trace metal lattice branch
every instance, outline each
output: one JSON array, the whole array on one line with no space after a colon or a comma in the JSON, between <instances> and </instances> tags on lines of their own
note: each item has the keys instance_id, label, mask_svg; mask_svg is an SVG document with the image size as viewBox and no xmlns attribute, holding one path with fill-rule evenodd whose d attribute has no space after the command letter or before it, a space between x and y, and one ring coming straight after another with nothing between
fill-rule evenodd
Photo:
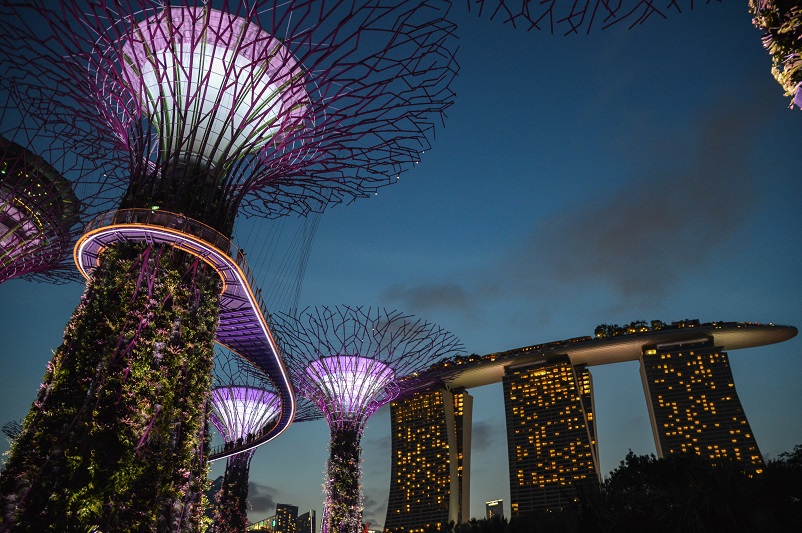
<instances>
[{"instance_id":1,"label":"metal lattice branch","mask_svg":"<svg viewBox=\"0 0 802 533\"><path fill-rule=\"evenodd\" d=\"M32 281L63 283L79 280L82 276L75 270L72 260L72 250L75 240L82 234L84 225L100 206L108 208L107 198L113 186L105 182L108 171L106 161L95 156L95 151L79 146L86 137L69 123L53 130L44 127L24 105L23 97L6 72L12 66L4 62L0 80L0 282L17 277ZM75 139L76 146L70 145L67 139Z\"/></svg>"},{"instance_id":2,"label":"metal lattice branch","mask_svg":"<svg viewBox=\"0 0 802 533\"><path fill-rule=\"evenodd\" d=\"M665 19L676 13L681 13L683 9L692 10L695 4L694 0L687 2L680 0L589 0L581 1L541 0L536 2L531 0L466 0L468 10L486 18L499 20L501 22L526 31L536 30L554 33L571 34L588 33L596 29L605 29L618 24L626 24L629 29L642 24L653 18ZM705 5L711 3L715 0L704 0Z\"/></svg>"},{"instance_id":3,"label":"metal lattice branch","mask_svg":"<svg viewBox=\"0 0 802 533\"><path fill-rule=\"evenodd\" d=\"M219 345L216 348L212 398L213 410L219 413L212 416L222 422L221 411L214 405L216 400L223 400L227 398L243 398L243 401L226 406L226 418L243 420L242 427L258 426L253 433L264 429L272 420L265 420L261 423L252 417L266 414L256 410L245 414L245 406L244 397L249 396L271 408L270 396L275 394L275 386L264 372L253 364L239 355ZM302 422L320 419L322 415L310 401L300 398L297 402L295 422ZM248 430L244 433L221 428L216 421L215 426L228 443L241 437L247 438ZM243 418L247 414L247 423ZM225 438L231 434L234 438Z\"/></svg>"},{"instance_id":4,"label":"metal lattice branch","mask_svg":"<svg viewBox=\"0 0 802 533\"><path fill-rule=\"evenodd\" d=\"M366 307L335 306L309 309L297 315L283 314L272 316L274 327L300 395L312 400L325 414L330 424L354 425L361 428L372 413L383 404L414 391L416 386L421 384L417 377L427 375L428 384L433 378L426 372L438 362L454 355L462 349L462 345L454 335L431 323L400 312Z\"/></svg>"},{"instance_id":5,"label":"metal lattice branch","mask_svg":"<svg viewBox=\"0 0 802 533\"><path fill-rule=\"evenodd\" d=\"M0 37L15 68L10 74L44 123L70 121L95 127L98 146L103 146L126 170L127 203L173 200L178 191L204 205L208 216L184 212L207 223L216 216L229 222L240 207L245 213L269 216L320 210L331 202L347 202L373 193L378 187L395 182L400 173L418 162L454 97L450 84L456 74L454 25L446 19L449 1L390 0L384 1L309 0L225 2L230 14L181 2L167 7L159 0L123 0L65 1L29 0L2 4ZM53 101L66 102L70 117L53 115Z\"/></svg>"},{"instance_id":6,"label":"metal lattice branch","mask_svg":"<svg viewBox=\"0 0 802 533\"><path fill-rule=\"evenodd\" d=\"M67 262L71 258L72 242L76 235L73 229L79 221L80 204L73 191L71 185L53 166L23 147L0 136L0 283L14 277L48 273L52 278L63 273Z\"/></svg>"}]
</instances>

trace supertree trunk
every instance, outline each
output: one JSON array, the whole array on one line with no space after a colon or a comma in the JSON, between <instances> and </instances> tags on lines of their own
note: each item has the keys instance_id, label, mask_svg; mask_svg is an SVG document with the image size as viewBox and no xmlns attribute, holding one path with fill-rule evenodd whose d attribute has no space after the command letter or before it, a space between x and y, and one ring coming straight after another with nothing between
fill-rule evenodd
<instances>
[{"instance_id":1,"label":"supertree trunk","mask_svg":"<svg viewBox=\"0 0 802 533\"><path fill-rule=\"evenodd\" d=\"M231 456L227 460L223 483L217 497L217 507L214 520L214 533L243 533L248 524L247 513L247 500L249 485L249 467L253 452L245 452Z\"/></svg>"},{"instance_id":2,"label":"supertree trunk","mask_svg":"<svg viewBox=\"0 0 802 533\"><path fill-rule=\"evenodd\" d=\"M140 244L128 244L107 249L65 331L64 340L49 364L36 399L24 422L24 430L13 445L0 480L3 525L0 531L87 531L95 525L102 531L185 531L194 529L200 517L200 496L205 488L207 439L205 406L209 395L218 303L219 275L196 258L172 248Z\"/></svg>"},{"instance_id":3,"label":"supertree trunk","mask_svg":"<svg viewBox=\"0 0 802 533\"><path fill-rule=\"evenodd\" d=\"M360 482L361 430L348 424L331 426L330 453L327 466L325 490L326 501L323 520L323 533L357 533L361 532L362 504L362 498Z\"/></svg>"}]
</instances>

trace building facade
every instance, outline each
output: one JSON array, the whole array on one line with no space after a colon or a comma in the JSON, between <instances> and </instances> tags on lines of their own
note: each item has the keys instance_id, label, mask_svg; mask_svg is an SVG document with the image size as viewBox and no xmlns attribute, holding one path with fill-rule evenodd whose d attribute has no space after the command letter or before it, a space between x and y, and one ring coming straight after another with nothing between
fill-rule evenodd
<instances>
[{"instance_id":1,"label":"building facade","mask_svg":"<svg viewBox=\"0 0 802 533\"><path fill-rule=\"evenodd\" d=\"M586 365L573 365L566 355L546 360L507 368L503 380L507 433L512 517L548 510L560 509L569 505L575 496L577 486L586 483L598 483L600 479L598 455L593 414L593 401L591 377Z\"/></svg>"},{"instance_id":2,"label":"building facade","mask_svg":"<svg viewBox=\"0 0 802 533\"><path fill-rule=\"evenodd\" d=\"M662 457L673 454L692 453L707 459L731 459L750 466L757 472L762 470L763 460L736 391L727 353L716 347L712 340L700 339L696 341L660 344L646 347L641 358L641 374L658 456Z\"/></svg>"},{"instance_id":3,"label":"building facade","mask_svg":"<svg viewBox=\"0 0 802 533\"><path fill-rule=\"evenodd\" d=\"M759 473L764 463L735 389L727 351L782 342L797 335L796 327L735 322L700 323L697 319L668 324L659 321L634 323L620 332L613 326L596 328L604 334L596 338L579 337L479 356L456 357L451 363L460 369L447 384L453 392L443 391L392 405L392 476L385 532L417 533L428 527L441 528L443 523L468 521L471 401L464 389L502 382L504 391L511 495L510 516L560 509L572 502L577 485L601 481L592 378L588 366L640 361L642 379L658 456L690 452L709 459L731 459L753 467Z\"/></svg>"},{"instance_id":4,"label":"building facade","mask_svg":"<svg viewBox=\"0 0 802 533\"><path fill-rule=\"evenodd\" d=\"M275 533L296 533L295 527L298 514L298 507L293 505L277 503L276 507L275 524L274 529Z\"/></svg>"},{"instance_id":5,"label":"building facade","mask_svg":"<svg viewBox=\"0 0 802 533\"><path fill-rule=\"evenodd\" d=\"M486 502L486 519L489 520L496 518L504 519L503 504L503 500L499 499Z\"/></svg>"},{"instance_id":6,"label":"building facade","mask_svg":"<svg viewBox=\"0 0 802 533\"><path fill-rule=\"evenodd\" d=\"M445 389L391 404L392 457L390 494L384 528L386 533L420 533L426 530L445 530L449 522L459 523L470 518L469 504L470 498L470 441L472 410L472 397L463 390L448 391Z\"/></svg>"},{"instance_id":7,"label":"building facade","mask_svg":"<svg viewBox=\"0 0 802 533\"><path fill-rule=\"evenodd\" d=\"M314 509L310 509L310 510L298 516L295 521L295 533L317 533L316 512Z\"/></svg>"}]
</instances>

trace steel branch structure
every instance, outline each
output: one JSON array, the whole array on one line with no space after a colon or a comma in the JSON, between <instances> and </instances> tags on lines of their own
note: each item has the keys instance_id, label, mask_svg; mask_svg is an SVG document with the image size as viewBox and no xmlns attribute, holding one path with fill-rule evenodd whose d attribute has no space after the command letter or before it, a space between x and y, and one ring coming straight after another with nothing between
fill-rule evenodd
<instances>
[{"instance_id":1,"label":"steel branch structure","mask_svg":"<svg viewBox=\"0 0 802 533\"><path fill-rule=\"evenodd\" d=\"M454 96L449 86L457 71L454 53L453 25L445 19L449 2L394 0L383 2L332 0L222 2L218 11L210 2L199 8L186 1L168 5L158 0L68 0L55 7L45 0L4 3L0 10L6 27L0 29L15 67L10 74L45 121L53 119L52 98L69 102L73 122L97 125L97 140L127 171L123 207L161 206L200 220L228 235L237 212L268 216L322 209L326 205L373 194L377 187L395 182L401 173L419 161ZM47 22L43 36L41 27L32 20ZM57 80L55 88L40 80Z\"/></svg>"},{"instance_id":2,"label":"steel branch structure","mask_svg":"<svg viewBox=\"0 0 802 533\"><path fill-rule=\"evenodd\" d=\"M75 227L79 220L80 204L72 189L71 183L46 161L19 145L0 136L0 283L15 277L40 274L58 280L60 274L67 270Z\"/></svg>"},{"instance_id":3,"label":"steel branch structure","mask_svg":"<svg viewBox=\"0 0 802 533\"><path fill-rule=\"evenodd\" d=\"M529 0L465 0L469 11L490 19L496 19L505 24L528 31L535 30L553 33L560 32L565 35L591 32L596 29L606 29L617 24L626 24L629 29L645 23L652 18L666 18L670 15L694 8L694 0L684 2L680 0L596 0L572 1L548 0L535 1ZM707 4L714 0L703 0Z\"/></svg>"},{"instance_id":4,"label":"steel branch structure","mask_svg":"<svg viewBox=\"0 0 802 533\"><path fill-rule=\"evenodd\" d=\"M19 439L0 481L0 501L13 510L4 520L4 529L73 517L64 527L113 529L193 528L199 519L198 493L208 454L201 428L205 403L211 393L211 370L219 309L228 296L222 269L236 273L238 267L210 241L156 224L116 223L138 209L159 211L230 237L237 214L272 216L321 210L327 205L369 195L418 162L454 96L449 86L455 75L453 25L445 19L449 5L445 0L326 0L178 2L168 4L160 0L24 0L0 4L0 43L8 79L35 122L51 133L67 127L82 134L63 141L77 152L92 147L119 170L102 178L121 190L119 212L109 214L79 242L75 255L85 273L92 272L82 304L75 312ZM251 337L240 331L237 342L251 350L267 342L263 373L274 382L281 401L280 428L291 422L294 400L252 288L239 278L241 302L259 319ZM107 446L93 436L101 426L122 445ZM113 470L118 481L111 485L92 477Z\"/></svg>"},{"instance_id":5,"label":"steel branch structure","mask_svg":"<svg viewBox=\"0 0 802 533\"><path fill-rule=\"evenodd\" d=\"M214 448L212 460L226 458L226 467L223 482L214 502L214 530L221 533L243 531L247 524L247 502L250 462L263 435L271 431L278 418L281 404L273 386L258 368L229 350L219 347L216 354L214 371L215 381L210 402L212 422L225 443ZM316 408L310 402L302 402L302 407L296 417L297 422L321 418Z\"/></svg>"},{"instance_id":6,"label":"steel branch structure","mask_svg":"<svg viewBox=\"0 0 802 533\"><path fill-rule=\"evenodd\" d=\"M299 394L312 401L325 416L331 431L330 451L325 484L326 496L323 524L323 533L355 533L361 529L360 440L368 418L382 405L411 394L432 383L431 369L437 362L455 355L463 347L454 335L426 321L395 311L358 307L341 306L312 309L298 315L274 315L273 319Z\"/></svg>"},{"instance_id":7,"label":"steel branch structure","mask_svg":"<svg viewBox=\"0 0 802 533\"><path fill-rule=\"evenodd\" d=\"M272 386L254 369L250 369L250 364L228 351L219 350L215 362L215 385L210 399L211 421L225 441L223 448L225 452L250 441L254 441L278 416L281 403L279 397L271 390ZM252 448L247 451L228 455L223 482L214 502L214 530L222 533L243 531L247 525L247 499L250 461L256 449Z\"/></svg>"},{"instance_id":8,"label":"steel branch structure","mask_svg":"<svg viewBox=\"0 0 802 533\"><path fill-rule=\"evenodd\" d=\"M111 192L104 182L104 161L93 151L80 146L86 134L67 123L57 131L49 131L33 119L20 101L21 95L6 72L11 65L3 63L0 73L0 283L18 277L31 281L44 281L52 283L64 283L82 279L72 264L70 251L82 231L82 224L103 206L104 198ZM79 149L69 149L64 142L65 138L71 138ZM94 182L88 189L84 184L88 181Z\"/></svg>"}]
</instances>

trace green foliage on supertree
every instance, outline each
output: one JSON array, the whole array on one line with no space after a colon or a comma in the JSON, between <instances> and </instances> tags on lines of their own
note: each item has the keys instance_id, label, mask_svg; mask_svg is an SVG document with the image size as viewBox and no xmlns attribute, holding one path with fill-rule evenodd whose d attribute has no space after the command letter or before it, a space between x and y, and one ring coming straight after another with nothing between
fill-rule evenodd
<instances>
[{"instance_id":1,"label":"green foliage on supertree","mask_svg":"<svg viewBox=\"0 0 802 533\"><path fill-rule=\"evenodd\" d=\"M802 85L802 7L797 0L749 0L749 10L753 17L753 24L765 32L762 38L764 47L768 50L772 58L772 74L785 91L786 95L794 97Z\"/></svg>"},{"instance_id":2,"label":"green foliage on supertree","mask_svg":"<svg viewBox=\"0 0 802 533\"><path fill-rule=\"evenodd\" d=\"M217 505L215 511L213 533L238 533L243 532L248 524L247 511L247 501L249 477L249 468L252 452L244 452L227 458L226 468L222 485L217 495Z\"/></svg>"},{"instance_id":3,"label":"green foliage on supertree","mask_svg":"<svg viewBox=\"0 0 802 533\"><path fill-rule=\"evenodd\" d=\"M195 531L202 515L201 502L207 470L206 457L210 439L206 430L220 279L217 273L193 256L169 247L130 244L113 247L104 253L64 333L64 339L48 366L41 386L0 478L3 526L13 531L84 531L95 526L100 531Z\"/></svg>"},{"instance_id":4,"label":"green foliage on supertree","mask_svg":"<svg viewBox=\"0 0 802 533\"><path fill-rule=\"evenodd\" d=\"M361 529L362 507L362 497L360 483L361 430L348 425L331 426L330 453L327 466L325 490L326 494L326 502L323 529L324 533L359 533Z\"/></svg>"}]
</instances>

